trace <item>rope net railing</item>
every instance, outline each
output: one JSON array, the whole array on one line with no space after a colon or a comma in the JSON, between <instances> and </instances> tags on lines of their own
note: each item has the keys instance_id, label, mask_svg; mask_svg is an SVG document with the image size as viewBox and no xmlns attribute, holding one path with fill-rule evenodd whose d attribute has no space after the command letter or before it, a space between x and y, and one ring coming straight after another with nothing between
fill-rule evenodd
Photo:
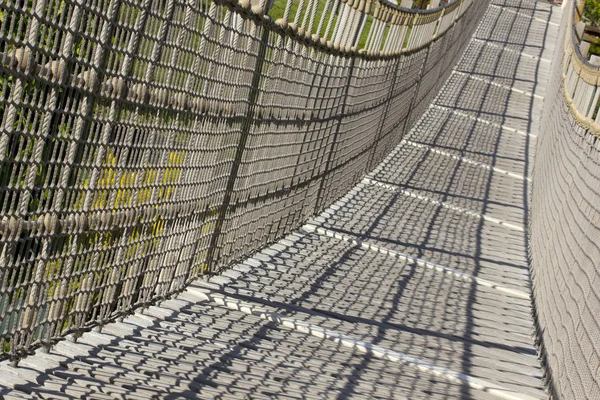
<instances>
[{"instance_id":1,"label":"rope net railing","mask_svg":"<svg viewBox=\"0 0 600 400\"><path fill-rule=\"evenodd\" d=\"M547 385L553 398L576 399L596 399L600 397L600 291L600 153L600 120L598 113L600 90L600 67L587 60L589 45L581 44L582 26L578 23L584 3L570 1L563 16L554 57L548 92L545 99L540 136L537 146L532 188L530 230L532 277L536 326Z\"/></svg>"},{"instance_id":2,"label":"rope net railing","mask_svg":"<svg viewBox=\"0 0 600 400\"><path fill-rule=\"evenodd\" d=\"M411 10L381 1L297 0L256 1L240 0L12 0L0 3L0 154L2 158L0 174L0 357L17 360L39 347L47 348L70 333L74 336L178 292L198 276L217 273L226 266L286 234L342 195L387 154L428 106L467 43L487 4L471 7L471 0L459 0L428 10Z\"/></svg>"}]
</instances>

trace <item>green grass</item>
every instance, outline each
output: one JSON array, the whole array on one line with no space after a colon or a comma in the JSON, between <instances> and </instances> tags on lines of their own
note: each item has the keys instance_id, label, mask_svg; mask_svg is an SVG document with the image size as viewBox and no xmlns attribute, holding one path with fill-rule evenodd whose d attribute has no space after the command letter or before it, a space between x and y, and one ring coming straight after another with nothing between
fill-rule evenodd
<instances>
[{"instance_id":1,"label":"green grass","mask_svg":"<svg viewBox=\"0 0 600 400\"><path fill-rule=\"evenodd\" d=\"M320 37L325 37L327 26L332 13L339 10L334 10L335 6L333 0L330 5L329 10L324 10L327 4L327 0L318 0L317 7L312 29L315 33L320 23L322 28L317 32ZM310 2L307 0L304 3L303 9L300 16L297 15L300 3L300 0L293 0L290 10L288 21L291 22L298 18L300 26L305 18L306 9ZM275 20L283 18L287 2L286 0L275 0L273 5L268 14ZM363 48L366 42L368 34L374 18L368 14L363 31L359 40L358 48ZM339 14L337 11L333 17L331 31L327 33L326 40L331 40L333 33L333 29L336 25ZM324 18L323 22L321 24L321 18Z\"/></svg>"},{"instance_id":2,"label":"green grass","mask_svg":"<svg viewBox=\"0 0 600 400\"><path fill-rule=\"evenodd\" d=\"M335 5L332 0L329 10L325 11L327 0L318 0L317 9L312 30L315 33L322 18L325 18L318 33L319 37L326 37L327 40L331 40L333 35L333 31L336 25L339 14L339 10L335 10ZM283 18L287 2L286 0L275 0L273 5L269 12L269 14L273 20ZM374 19L372 15L370 14L366 16L366 20L357 45L358 49L364 48ZM297 15L300 3L300 0L292 0L288 22L293 22ZM301 25L309 2L306 0L303 7L302 14L299 19ZM331 31L326 34L326 29L333 12L334 12ZM389 26L384 33L384 43L389 31ZM408 39L408 33L406 38Z\"/></svg>"}]
</instances>

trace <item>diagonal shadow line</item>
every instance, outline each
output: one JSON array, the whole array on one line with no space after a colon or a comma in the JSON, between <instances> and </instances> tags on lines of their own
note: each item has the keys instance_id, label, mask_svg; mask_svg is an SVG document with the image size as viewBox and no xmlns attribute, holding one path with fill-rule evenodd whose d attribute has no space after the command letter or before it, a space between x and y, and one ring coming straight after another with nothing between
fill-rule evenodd
<instances>
[{"instance_id":1,"label":"diagonal shadow line","mask_svg":"<svg viewBox=\"0 0 600 400\"><path fill-rule=\"evenodd\" d=\"M468 341L474 344L488 348L493 348L521 354L532 355L536 355L535 349L516 346L511 346L484 340L466 338L452 334L448 334L427 329L412 327L405 324L388 322L381 322L368 318L352 315L345 314L329 310L322 309L317 306L313 307L306 307L296 303L307 303L300 300L293 303L285 303L280 301L247 295L238 292L238 289L230 287L213 291L238 300L255 303L285 311L289 311L335 319L345 321L354 324L361 324L373 326L381 326L386 329L398 331L403 331L422 336L428 336L435 337L455 342L461 342Z\"/></svg>"},{"instance_id":2,"label":"diagonal shadow line","mask_svg":"<svg viewBox=\"0 0 600 400\"><path fill-rule=\"evenodd\" d=\"M328 227L327 229L343 234L356 237L363 241L373 240L386 243L403 246L409 248L414 248L420 251L430 251L452 256L465 258L473 261L476 257L472 255L458 252L453 252L443 249L410 243L392 239L368 235L365 234L359 235L355 232L333 227ZM479 260L505 266L514 267L512 268L519 269L528 270L528 266L488 258L481 256ZM410 255L414 257L421 258L415 255Z\"/></svg>"},{"instance_id":3,"label":"diagonal shadow line","mask_svg":"<svg viewBox=\"0 0 600 400\"><path fill-rule=\"evenodd\" d=\"M420 186L415 186L408 184L391 181L379 178L377 178L378 181L392 186L396 186L401 189L404 189L431 193L439 195L448 194L451 198L462 199L476 202L478 203L484 201L481 199L476 197L472 197L455 193L446 193L439 190ZM513 208L519 210L523 210L523 208L515 204L505 203L495 200L491 200L487 203L491 205L496 205L508 208Z\"/></svg>"}]
</instances>

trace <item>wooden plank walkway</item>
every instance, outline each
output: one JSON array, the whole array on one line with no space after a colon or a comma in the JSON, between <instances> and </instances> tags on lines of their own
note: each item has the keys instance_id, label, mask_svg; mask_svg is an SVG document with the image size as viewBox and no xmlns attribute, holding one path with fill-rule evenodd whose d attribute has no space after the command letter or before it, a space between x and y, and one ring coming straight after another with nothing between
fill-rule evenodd
<instances>
[{"instance_id":1,"label":"wooden plank walkway","mask_svg":"<svg viewBox=\"0 0 600 400\"><path fill-rule=\"evenodd\" d=\"M18 369L3 364L0 368L0 393L8 398L219 398L291 398L308 399L341 398L400 399L438 398L517 399L544 398L540 367L533 344L526 236L528 187L538 125L561 9L539 0L494 0L464 55L432 106L400 145L350 193L298 231L209 282L198 282L177 298L83 336L77 343L61 342L49 354L39 353L22 361Z\"/></svg>"}]
</instances>

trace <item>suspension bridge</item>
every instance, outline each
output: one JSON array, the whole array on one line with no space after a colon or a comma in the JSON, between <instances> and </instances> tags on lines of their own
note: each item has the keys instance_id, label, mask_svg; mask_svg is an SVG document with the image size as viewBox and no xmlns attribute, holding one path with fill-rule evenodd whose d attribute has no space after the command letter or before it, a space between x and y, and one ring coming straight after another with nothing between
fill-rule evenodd
<instances>
[{"instance_id":1,"label":"suspension bridge","mask_svg":"<svg viewBox=\"0 0 600 400\"><path fill-rule=\"evenodd\" d=\"M0 56L2 185L0 291L0 397L58 399L242 398L497 399L600 399L598 262L600 254L600 160L597 140L600 69L587 60L579 3L554 4L537 0L456 0L419 11L382 1L308 1L268 4L264 1L40 1L1 4Z\"/></svg>"}]
</instances>

